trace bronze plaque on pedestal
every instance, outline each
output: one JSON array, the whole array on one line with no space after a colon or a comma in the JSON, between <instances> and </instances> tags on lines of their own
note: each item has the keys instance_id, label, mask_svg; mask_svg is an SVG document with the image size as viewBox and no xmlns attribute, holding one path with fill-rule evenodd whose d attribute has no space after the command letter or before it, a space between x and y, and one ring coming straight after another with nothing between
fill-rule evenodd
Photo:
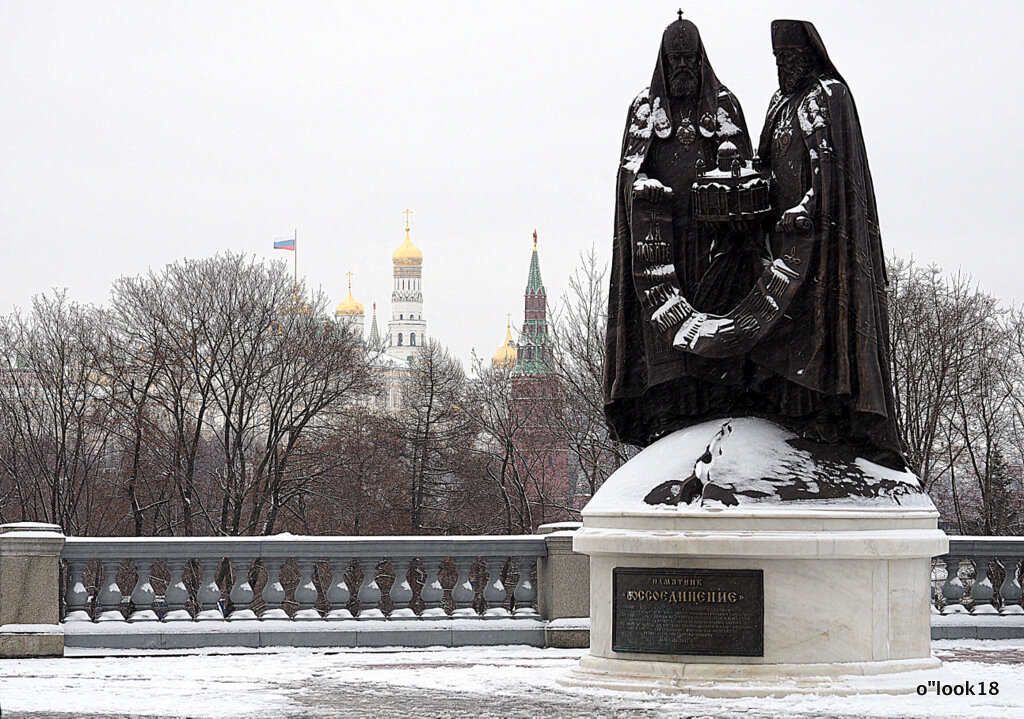
<instances>
[{"instance_id":1,"label":"bronze plaque on pedestal","mask_svg":"<svg viewBox=\"0 0 1024 719\"><path fill-rule=\"evenodd\" d=\"M634 653L718 656L763 656L764 641L763 570L708 569L613 568L613 596L612 649L617 652Z\"/></svg>"}]
</instances>

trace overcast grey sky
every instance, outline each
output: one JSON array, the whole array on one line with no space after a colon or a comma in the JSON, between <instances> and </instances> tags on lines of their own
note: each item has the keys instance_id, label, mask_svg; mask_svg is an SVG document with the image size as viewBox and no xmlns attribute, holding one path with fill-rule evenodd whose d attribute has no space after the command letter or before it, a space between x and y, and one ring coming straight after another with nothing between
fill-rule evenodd
<instances>
[{"instance_id":1,"label":"overcast grey sky","mask_svg":"<svg viewBox=\"0 0 1024 719\"><path fill-rule=\"evenodd\" d=\"M539 231L542 273L551 298L560 295L580 252L594 245L603 259L610 258L615 174L627 103L649 82L662 29L674 18L677 3L510 2L30 2L3 0L0 5L0 311L6 313L52 287L66 287L77 301L103 303L113 278L228 249L289 261L290 254L271 250L272 239L299 230L299 271L338 302L345 297L345 272L352 270L355 299L389 314L392 250L403 240L401 209L412 208L413 240L424 252L425 313L429 331L465 360L472 346L486 356L502 343L506 311L520 322L533 228ZM740 98L752 135L757 136L776 80L768 30L772 18L789 17L813 20L857 101L875 185L886 252L968 272L1006 303L1023 301L1021 169L1024 165L1022 81L1024 4L984 2L687 2L686 15L698 24L715 72Z\"/></svg>"}]
</instances>

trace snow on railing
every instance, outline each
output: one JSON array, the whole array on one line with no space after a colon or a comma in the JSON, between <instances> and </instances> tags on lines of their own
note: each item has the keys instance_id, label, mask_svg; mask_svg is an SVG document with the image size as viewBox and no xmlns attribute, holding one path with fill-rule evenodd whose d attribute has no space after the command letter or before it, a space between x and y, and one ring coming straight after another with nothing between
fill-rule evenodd
<instances>
[{"instance_id":1,"label":"snow on railing","mask_svg":"<svg viewBox=\"0 0 1024 719\"><path fill-rule=\"evenodd\" d=\"M935 611L944 614L1003 615L1024 615L1021 580L1024 569L1024 538L1009 537L949 536L949 553L933 560L932 579L932 594Z\"/></svg>"},{"instance_id":2,"label":"snow on railing","mask_svg":"<svg viewBox=\"0 0 1024 719\"><path fill-rule=\"evenodd\" d=\"M234 538L67 538L62 553L63 622L228 621L246 619L283 619L321 621L362 619L421 620L452 617L537 618L536 568L538 558L547 555L543 536L375 537L303 537L280 535L272 537Z\"/></svg>"}]
</instances>

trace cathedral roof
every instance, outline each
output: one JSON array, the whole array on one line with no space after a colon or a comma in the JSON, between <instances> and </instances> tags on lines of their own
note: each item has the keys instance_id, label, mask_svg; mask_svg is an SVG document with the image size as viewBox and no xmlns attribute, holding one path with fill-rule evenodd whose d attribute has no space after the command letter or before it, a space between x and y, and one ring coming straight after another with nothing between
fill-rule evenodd
<instances>
[{"instance_id":1,"label":"cathedral roof","mask_svg":"<svg viewBox=\"0 0 1024 719\"><path fill-rule=\"evenodd\" d=\"M337 305L335 312L336 316L364 316L364 306L353 298L350 290L346 299Z\"/></svg>"},{"instance_id":2,"label":"cathedral roof","mask_svg":"<svg viewBox=\"0 0 1024 719\"><path fill-rule=\"evenodd\" d=\"M407 215L406 219L405 236L404 242L393 252L392 259L394 265L422 265L423 257L422 251L412 244L410 237L410 229Z\"/></svg>"},{"instance_id":3,"label":"cathedral roof","mask_svg":"<svg viewBox=\"0 0 1024 719\"><path fill-rule=\"evenodd\" d=\"M351 288L351 271L348 274L348 295L346 299L337 305L335 312L335 316L364 316L364 306L353 298Z\"/></svg>"},{"instance_id":4,"label":"cathedral roof","mask_svg":"<svg viewBox=\"0 0 1024 719\"><path fill-rule=\"evenodd\" d=\"M510 368L515 365L517 358L517 347L512 337L511 330L510 319L507 326L505 342L492 354L492 367L497 368Z\"/></svg>"},{"instance_id":5,"label":"cathedral roof","mask_svg":"<svg viewBox=\"0 0 1024 719\"><path fill-rule=\"evenodd\" d=\"M293 294L291 302L278 310L278 315L285 316L312 315L313 311L311 306L303 300L297 284L293 289Z\"/></svg>"}]
</instances>

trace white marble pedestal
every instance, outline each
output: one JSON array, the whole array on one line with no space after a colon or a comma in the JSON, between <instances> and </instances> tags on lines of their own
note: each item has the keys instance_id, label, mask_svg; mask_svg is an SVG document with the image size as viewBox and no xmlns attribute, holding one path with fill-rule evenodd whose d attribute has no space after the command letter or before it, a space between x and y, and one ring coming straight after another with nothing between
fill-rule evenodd
<instances>
[{"instance_id":1,"label":"white marble pedestal","mask_svg":"<svg viewBox=\"0 0 1024 719\"><path fill-rule=\"evenodd\" d=\"M583 526L575 535L573 549L590 557L591 632L590 651L564 683L622 689L653 689L719 696L758 695L801 692L851 693L878 690L872 675L937 668L940 662L930 652L930 558L948 551L948 540L936 526L938 514L924 494L881 491L879 496L786 501L754 491L754 499L741 493L750 486L763 487L780 456L790 452L785 430L762 420L738 419L710 470L711 480L739 493L737 506L713 502L678 507L645 505L644 494L667 477L685 477L721 423L708 423L676 433L649 447L610 479L583 511ZM763 571L763 656L751 657L673 655L617 652L612 649L612 572L615 567L652 568L751 569ZM868 476L913 480L913 476L864 463ZM888 682L882 691L912 691L916 683ZM784 457L779 482L802 465ZM819 480L823 476L819 467L807 469ZM741 455L752 450L760 454L753 460Z\"/></svg>"}]
</instances>

